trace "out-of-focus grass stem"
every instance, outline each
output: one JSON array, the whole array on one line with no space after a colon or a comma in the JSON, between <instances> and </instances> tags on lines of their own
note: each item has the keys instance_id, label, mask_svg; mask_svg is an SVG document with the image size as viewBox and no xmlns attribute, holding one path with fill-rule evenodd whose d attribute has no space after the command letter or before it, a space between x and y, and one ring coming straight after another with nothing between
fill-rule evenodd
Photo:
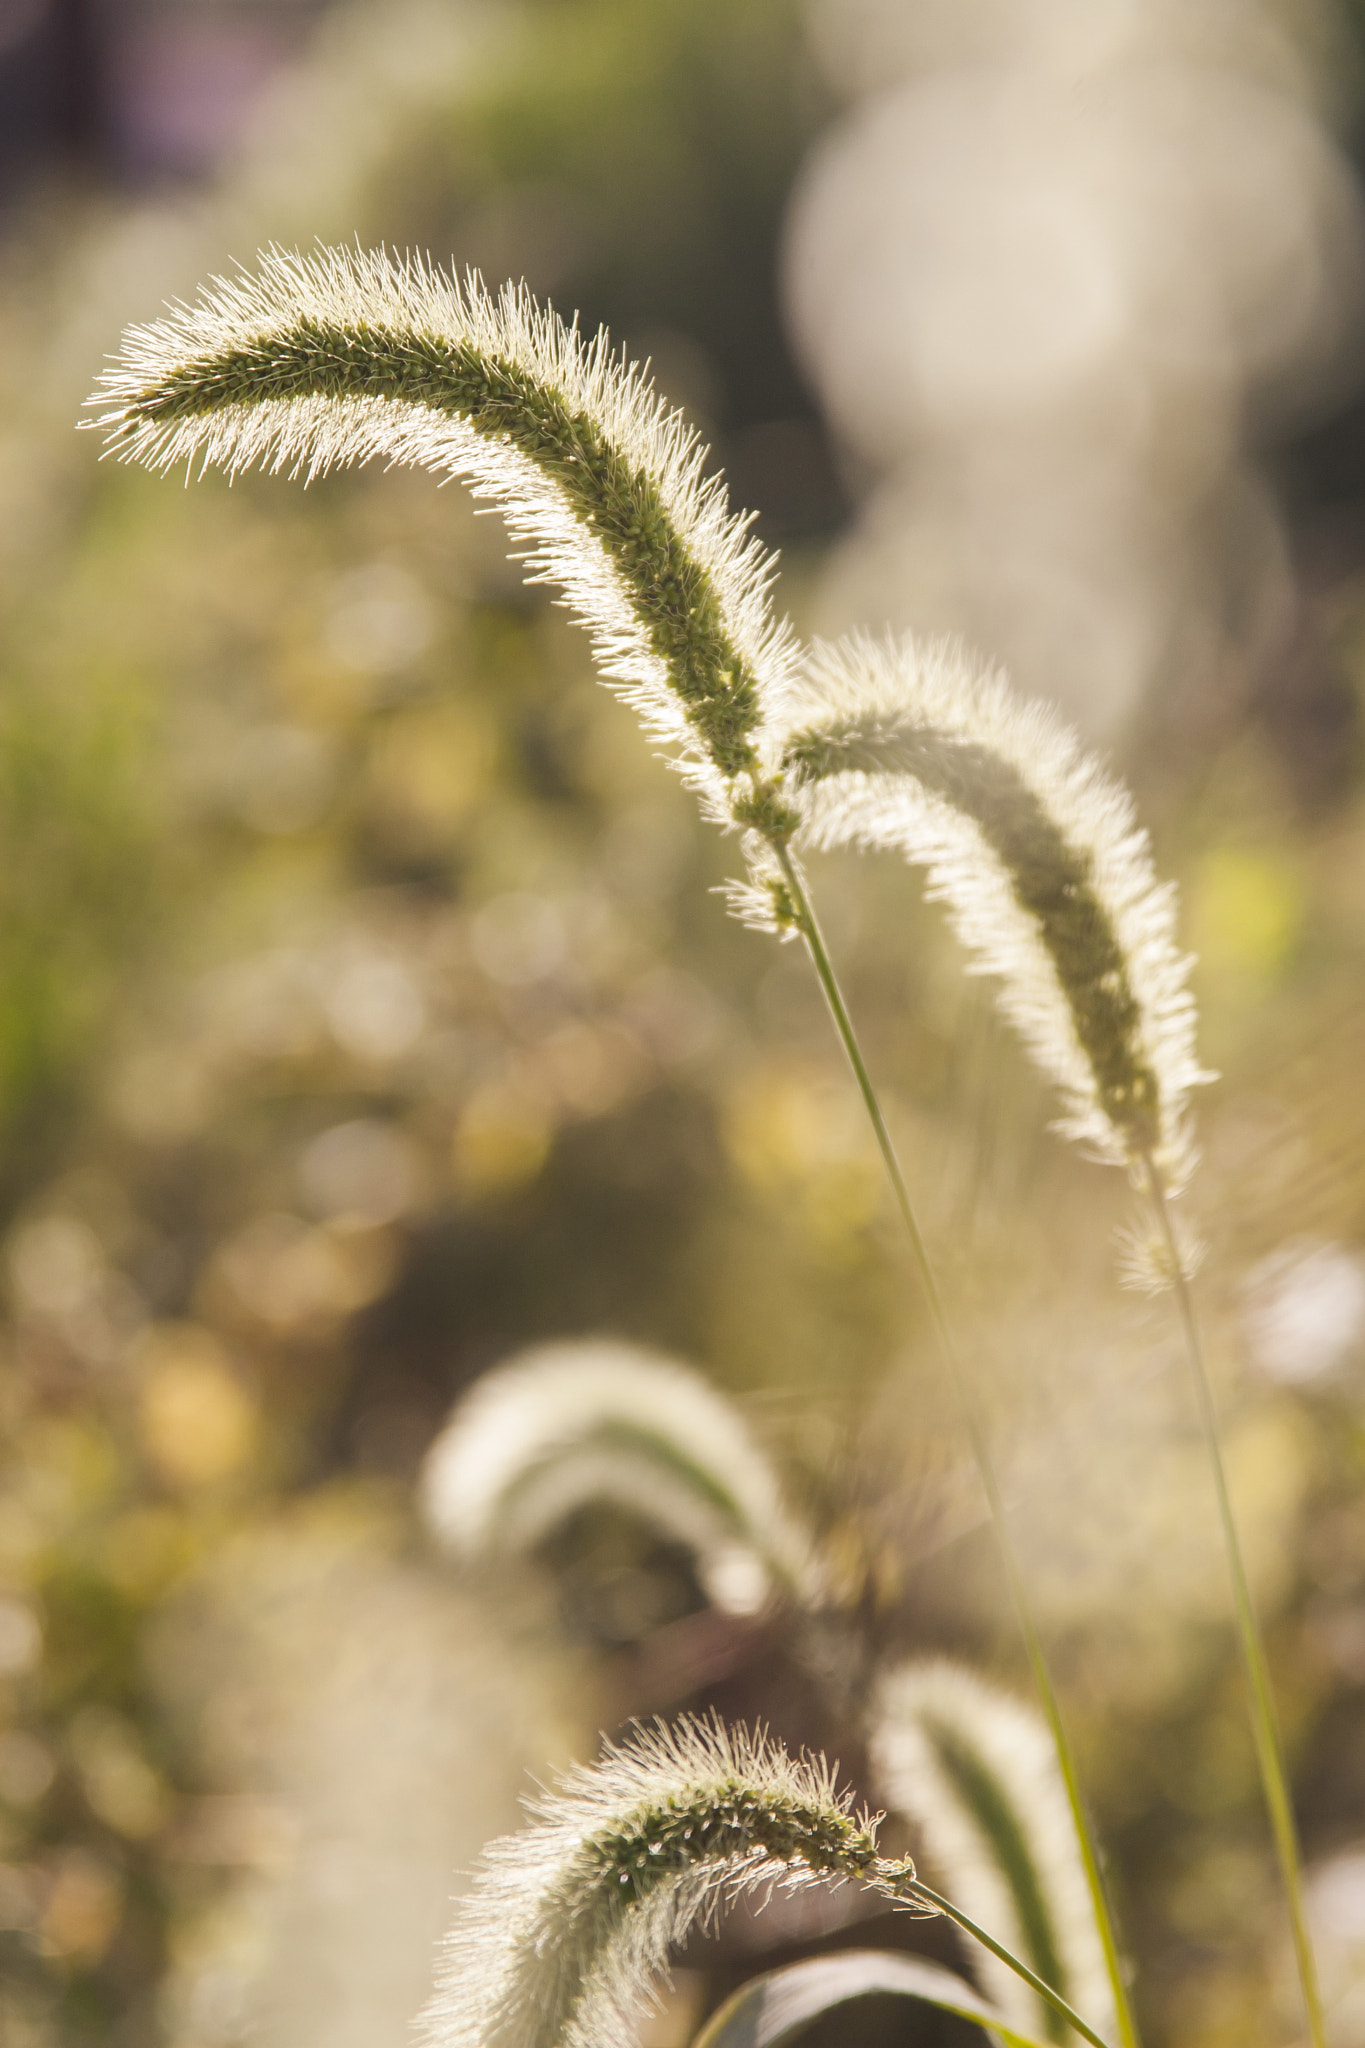
<instances>
[{"instance_id":1,"label":"out-of-focus grass stem","mask_svg":"<svg viewBox=\"0 0 1365 2048\"><path fill-rule=\"evenodd\" d=\"M1083 1802L1076 1763L1010 1531L1003 1498L979 1406L959 1356L942 1297L894 1143L812 903L786 845L774 845L800 929L867 1112L894 1195L929 1310L937 1346L958 1400L986 1497L1034 1679L1052 1735L1073 1818L1111 1986L1121 2048L1141 2048L1093 1833Z\"/></svg>"},{"instance_id":2,"label":"out-of-focus grass stem","mask_svg":"<svg viewBox=\"0 0 1365 2048\"><path fill-rule=\"evenodd\" d=\"M1251 1720L1258 1766L1286 1896L1297 1965L1313 2048L1325 2048L1326 2036L1316 1962L1308 1926L1298 1836L1264 1643L1250 1590L1222 1455L1216 1407L1191 1293L1176 1242L1165 1188L1158 1168L1148 1154L1144 1162L1155 1218L1168 1265L1195 1391L1203 1439L1211 1471L1232 1584L1237 1631L1250 1696Z\"/></svg>"}]
</instances>

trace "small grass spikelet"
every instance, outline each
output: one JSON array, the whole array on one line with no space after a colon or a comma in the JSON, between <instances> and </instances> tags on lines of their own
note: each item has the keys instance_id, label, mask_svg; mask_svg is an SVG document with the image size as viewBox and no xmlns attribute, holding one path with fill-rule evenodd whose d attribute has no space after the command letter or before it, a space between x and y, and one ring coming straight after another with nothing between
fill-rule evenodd
<instances>
[{"instance_id":1,"label":"small grass spikelet","mask_svg":"<svg viewBox=\"0 0 1365 2048\"><path fill-rule=\"evenodd\" d=\"M378 457L460 477L499 506L535 580L554 582L592 636L598 665L672 752L717 816L764 830L785 815L760 768L759 728L782 694L794 657L788 628L774 622L768 597L773 563L729 506L693 430L655 394L645 373L613 354L604 331L589 342L518 286L492 296L474 275L455 283L422 258L328 248L307 256L271 248L251 275L215 280L196 303L128 333L95 398L110 452L153 468L261 468L307 478Z\"/></svg>"},{"instance_id":2,"label":"small grass spikelet","mask_svg":"<svg viewBox=\"0 0 1365 2048\"><path fill-rule=\"evenodd\" d=\"M1015 700L999 673L974 664L957 643L861 638L815 648L793 692L794 724L783 758L805 807L801 841L819 847L855 844L893 848L928 868L931 894L945 901L977 970L1000 977L1002 1006L1064 1098L1060 1129L1101 1158L1142 1176L1150 1156L1171 1193L1180 1189L1194 1164L1186 1109L1191 1088L1209 1079L1196 1062L1189 959L1176 945L1174 889L1158 882L1128 794L1094 762L1050 708Z\"/></svg>"},{"instance_id":3,"label":"small grass spikelet","mask_svg":"<svg viewBox=\"0 0 1365 2048\"><path fill-rule=\"evenodd\" d=\"M592 1768L579 1768L532 1808L534 1825L490 1846L448 1938L437 1992L422 2021L425 2048L634 2048L638 2024L673 1945L743 1894L856 1879L896 1898L898 1881L913 1877L913 1865L879 1860L873 1821L835 1789L833 1771L824 1759L795 1758L764 1736L708 1719L640 1729Z\"/></svg>"},{"instance_id":4,"label":"small grass spikelet","mask_svg":"<svg viewBox=\"0 0 1365 2048\"><path fill-rule=\"evenodd\" d=\"M1175 1211L1170 1216L1170 1241L1145 1212L1139 1212L1132 1222L1116 1231L1117 1271L1121 1284L1133 1291L1154 1296L1167 1292L1180 1280L1189 1283L1199 1271L1207 1253L1207 1244L1185 1216Z\"/></svg>"},{"instance_id":5,"label":"small grass spikelet","mask_svg":"<svg viewBox=\"0 0 1365 2048\"><path fill-rule=\"evenodd\" d=\"M439 1541L464 1561L528 1551L577 1508L597 1498L620 1504L694 1552L702 1582L720 1606L752 1612L776 1589L803 1604L818 1600L821 1585L811 1540L786 1509L773 1468L735 1407L689 1367L633 1346L595 1339L533 1348L485 1374L462 1399L426 1458L421 1484L424 1513Z\"/></svg>"},{"instance_id":6,"label":"small grass spikelet","mask_svg":"<svg viewBox=\"0 0 1365 2048\"><path fill-rule=\"evenodd\" d=\"M772 844L753 834L746 834L744 847L748 875L744 881L734 879L720 888L730 913L740 924L787 942L797 937L801 929L801 921L788 878L776 860Z\"/></svg>"},{"instance_id":7,"label":"small grass spikelet","mask_svg":"<svg viewBox=\"0 0 1365 2048\"><path fill-rule=\"evenodd\" d=\"M1024 1704L944 1659L904 1665L883 1678L875 1702L871 1750L878 1783L891 1805L917 1825L925 1855L937 1867L952 1899L1092 2019L1111 2010L1104 1956L1090 1901L1077 1836L1049 1734L1039 1717ZM988 1955L980 1958L991 1997L1013 2023L1057 2041L1069 2038L1065 2026L1010 1970Z\"/></svg>"}]
</instances>

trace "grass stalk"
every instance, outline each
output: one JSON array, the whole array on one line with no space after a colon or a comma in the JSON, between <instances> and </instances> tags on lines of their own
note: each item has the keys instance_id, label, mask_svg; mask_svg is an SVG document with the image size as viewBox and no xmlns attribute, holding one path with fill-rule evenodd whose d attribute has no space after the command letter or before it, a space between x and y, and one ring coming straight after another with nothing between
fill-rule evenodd
<instances>
[{"instance_id":1,"label":"grass stalk","mask_svg":"<svg viewBox=\"0 0 1365 2048\"><path fill-rule=\"evenodd\" d=\"M978 1403L963 1366L892 1137L810 898L785 845L773 849L780 863L798 923L870 1121L893 1192L928 1307L938 1349L963 1416L992 1520L1033 1676L1053 1740L1077 1836L1114 2001L1121 2048L1141 2048L1094 1836L1082 1797L1076 1763L1010 1531L1003 1498ZM961 1915L939 1902L940 1909L961 1921ZM1015 1958L1002 1958L1016 1968ZM1096 2036L1081 2028L1091 2042Z\"/></svg>"},{"instance_id":2,"label":"grass stalk","mask_svg":"<svg viewBox=\"0 0 1365 2048\"><path fill-rule=\"evenodd\" d=\"M1003 1962L1063 2019L1065 2023L1095 2048L1109 2048L1103 2040L1056 1991L952 1902L916 1878L899 1881L896 1888L899 1896L913 1899L949 1919Z\"/></svg>"},{"instance_id":3,"label":"grass stalk","mask_svg":"<svg viewBox=\"0 0 1365 2048\"><path fill-rule=\"evenodd\" d=\"M1143 1157L1156 1222L1170 1270L1178 1314L1195 1391L1204 1445L1211 1471L1233 1591L1236 1626L1250 1699L1251 1721L1258 1767L1286 1898L1299 1977L1313 2048L1326 2048L1324 2015L1305 1903L1300 1847L1264 1643L1250 1590L1222 1455L1217 1412L1192 1296L1177 1247L1164 1182L1150 1154Z\"/></svg>"}]
</instances>

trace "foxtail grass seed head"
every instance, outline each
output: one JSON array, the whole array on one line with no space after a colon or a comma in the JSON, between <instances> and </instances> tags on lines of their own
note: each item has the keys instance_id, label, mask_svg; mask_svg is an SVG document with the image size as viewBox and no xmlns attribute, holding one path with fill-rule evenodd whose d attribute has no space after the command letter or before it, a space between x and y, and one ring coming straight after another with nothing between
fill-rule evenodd
<instances>
[{"instance_id":1,"label":"foxtail grass seed head","mask_svg":"<svg viewBox=\"0 0 1365 2048\"><path fill-rule=\"evenodd\" d=\"M814 648L793 690L794 720L783 761L802 794L803 824L798 842L822 848L853 844L894 849L929 870L930 893L944 901L977 970L1000 977L1002 1006L1064 1098L1061 1130L1099 1157L1143 1176L1149 1154L1174 1193L1194 1164L1187 1107L1190 1089L1210 1079L1196 1061L1194 1002L1187 985L1190 960L1176 945L1174 888L1158 882L1128 793L1102 770L1050 708L1015 700L999 673L974 662L956 642L859 638Z\"/></svg>"},{"instance_id":2,"label":"foxtail grass seed head","mask_svg":"<svg viewBox=\"0 0 1365 2048\"><path fill-rule=\"evenodd\" d=\"M696 786L710 815L743 831L751 879L730 894L745 919L789 936L800 925L782 860L798 827L802 843L887 845L926 865L979 969L1001 976L1003 1005L1064 1095L1063 1131L1136 1172L1150 1155L1168 1192L1178 1192L1192 1165L1186 1099L1200 1081L1186 959L1175 944L1173 890L1157 882L1129 799L1048 710L1014 702L1001 679L952 645L861 638L799 658L789 628L771 614L772 562L731 509L693 433L600 333L590 342L518 287L491 296L475 276L455 283L422 259L326 248L308 257L271 249L253 274L214 282L195 303L129 333L95 400L110 453L155 467L265 468L307 478L377 457L461 477L499 505L534 579L555 582L592 637L598 664Z\"/></svg>"},{"instance_id":3,"label":"foxtail grass seed head","mask_svg":"<svg viewBox=\"0 0 1365 2048\"><path fill-rule=\"evenodd\" d=\"M632 2048L672 1945L745 1894L856 1880L894 1899L914 1866L878 1858L874 1821L835 1789L833 1770L823 1758L794 1758L767 1737L714 1721L687 1721L640 1730L591 1768L579 1768L532 1808L534 1825L489 1847L447 1939L437 1992L422 2022L425 2048Z\"/></svg>"},{"instance_id":4,"label":"foxtail grass seed head","mask_svg":"<svg viewBox=\"0 0 1365 2048\"><path fill-rule=\"evenodd\" d=\"M613 354L604 331L590 341L513 285L494 298L474 275L456 283L421 258L325 248L310 256L270 249L254 274L215 280L196 302L129 333L93 400L111 453L156 468L264 469L306 479L376 458L460 477L499 506L535 580L553 582L592 636L598 664L697 785L713 815L761 830L782 827L787 816L762 769L764 719L780 700L795 657L788 627L773 621L769 590L774 564L730 507L693 430L655 394L645 373Z\"/></svg>"},{"instance_id":5,"label":"foxtail grass seed head","mask_svg":"<svg viewBox=\"0 0 1365 2048\"><path fill-rule=\"evenodd\" d=\"M461 1400L426 1458L421 1481L422 1510L439 1543L463 1561L525 1553L585 1503L601 1499L624 1507L694 1552L703 1585L717 1605L732 1612L756 1612L775 1590L804 1604L819 1599L820 1581L812 1541L787 1510L772 1466L736 1408L689 1367L635 1347L597 1339L534 1348L485 1374Z\"/></svg>"},{"instance_id":6,"label":"foxtail grass seed head","mask_svg":"<svg viewBox=\"0 0 1365 2048\"><path fill-rule=\"evenodd\" d=\"M1038 1715L1019 1701L946 1660L905 1665L884 1677L875 1699L871 1751L879 1787L892 1806L917 1825L924 1854L953 1901L1091 2019L1113 2011L1107 1974L1073 1820L1049 1733ZM990 1995L1012 2024L1055 2040L1069 2038L1057 2015L1010 1970L989 1954L975 1953Z\"/></svg>"}]
</instances>

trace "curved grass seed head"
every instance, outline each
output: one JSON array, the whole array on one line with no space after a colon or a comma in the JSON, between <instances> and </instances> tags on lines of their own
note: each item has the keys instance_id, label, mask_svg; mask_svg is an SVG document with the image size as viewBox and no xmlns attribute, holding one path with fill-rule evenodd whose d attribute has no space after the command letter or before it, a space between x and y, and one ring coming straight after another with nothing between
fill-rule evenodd
<instances>
[{"instance_id":1,"label":"curved grass seed head","mask_svg":"<svg viewBox=\"0 0 1365 2048\"><path fill-rule=\"evenodd\" d=\"M752 1612L776 1589L799 1604L818 1603L822 1587L812 1542L786 1508L774 1470L736 1407L690 1368L626 1344L595 1339L533 1348L482 1376L462 1399L426 1458L422 1479L423 1511L439 1542L462 1560L527 1552L586 1501L607 1500L623 1506L694 1552L703 1584L718 1607Z\"/></svg>"},{"instance_id":2,"label":"curved grass seed head","mask_svg":"<svg viewBox=\"0 0 1365 2048\"><path fill-rule=\"evenodd\" d=\"M875 1702L871 1750L880 1785L892 1805L918 1826L926 1854L936 1866L952 1899L1093 2020L1111 2009L1103 1952L1090 1901L1076 1833L1049 1733L1037 1714L960 1666L938 1660L906 1665L884 1677ZM1055 2013L995 1957L978 1957L992 1999L1014 2024L1060 2042L1071 2037Z\"/></svg>"},{"instance_id":3,"label":"curved grass seed head","mask_svg":"<svg viewBox=\"0 0 1365 2048\"><path fill-rule=\"evenodd\" d=\"M765 1737L712 1720L642 1729L590 1769L579 1768L533 1809L534 1826L490 1846L448 1940L438 1991L423 2020L426 2048L631 2048L671 1946L738 1898L753 1892L856 1880L897 1898L897 1882L913 1876L913 1865L879 1860L873 1823L834 1788L833 1771L824 1759L795 1758Z\"/></svg>"},{"instance_id":4,"label":"curved grass seed head","mask_svg":"<svg viewBox=\"0 0 1365 2048\"><path fill-rule=\"evenodd\" d=\"M130 333L96 400L111 453L155 467L262 467L308 478L377 456L461 477L498 504L535 580L554 581L592 637L598 664L686 773L711 817L743 829L751 881L730 891L734 910L786 936L801 923L785 863L793 832L815 847L854 843L895 847L927 867L978 967L1001 976L1003 1005L1064 1095L1064 1132L1136 1172L1148 1158L1173 1192L1191 1170L1186 1098L1199 1081L1187 963L1175 945L1173 890L1157 883L1130 801L1047 710L1013 702L999 676L972 667L957 647L864 639L819 649L800 667L789 627L772 619L771 563L704 467L705 451L639 372L510 285L494 299L474 277L458 285L420 259L326 249L310 257L270 250L254 275L214 283L195 304Z\"/></svg>"},{"instance_id":5,"label":"curved grass seed head","mask_svg":"<svg viewBox=\"0 0 1365 2048\"><path fill-rule=\"evenodd\" d=\"M260 258L257 274L213 282L196 303L130 332L95 398L110 453L154 467L264 468L306 478L378 457L460 477L498 504L535 580L554 582L592 636L598 664L688 773L716 817L763 830L792 824L761 765L760 728L781 697L795 656L788 628L773 621L768 591L774 564L729 508L722 483L704 474L705 452L678 412L670 412L641 372L612 354L604 331L588 342L516 286L492 297L475 276L457 284L421 259L326 248L309 257L273 249Z\"/></svg>"},{"instance_id":6,"label":"curved grass seed head","mask_svg":"<svg viewBox=\"0 0 1365 2048\"><path fill-rule=\"evenodd\" d=\"M1149 1156L1172 1191L1182 1186L1194 1164L1186 1110L1190 1089L1209 1079L1196 1062L1189 960L1176 945L1174 888L1158 882L1128 794L1085 753L1077 739L1048 708L1016 701L997 672L974 665L957 643L859 639L815 648L792 694L798 706L783 757L804 809L800 841L820 848L851 844L892 848L929 869L930 893L944 901L977 969L1000 977L1000 1003L1064 1098L1061 1130L1104 1160L1141 1172Z\"/></svg>"}]
</instances>

